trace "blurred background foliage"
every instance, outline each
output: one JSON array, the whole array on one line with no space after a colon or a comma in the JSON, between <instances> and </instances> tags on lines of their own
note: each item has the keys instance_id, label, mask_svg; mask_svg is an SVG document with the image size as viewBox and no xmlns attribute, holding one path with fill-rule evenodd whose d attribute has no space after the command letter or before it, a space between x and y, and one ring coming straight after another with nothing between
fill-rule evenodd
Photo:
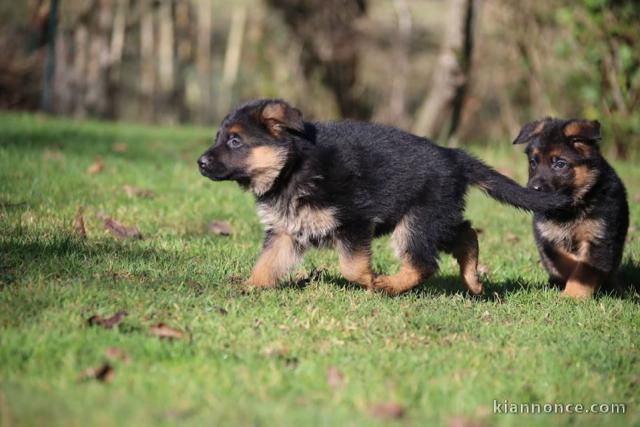
<instances>
[{"instance_id":1,"label":"blurred background foliage","mask_svg":"<svg viewBox=\"0 0 640 427\"><path fill-rule=\"evenodd\" d=\"M452 145L474 142L508 143L524 122L545 116L584 117L601 120L605 129L605 140L611 155L627 158L634 149L640 129L640 3L636 0L447 0L58 0L55 33L51 28L54 0L0 1L0 109L44 110L73 117L163 123L216 124L234 105L255 97L283 97L301 108L308 119L354 118L389 123ZM43 100L44 82L50 81L50 97Z\"/></svg>"}]
</instances>

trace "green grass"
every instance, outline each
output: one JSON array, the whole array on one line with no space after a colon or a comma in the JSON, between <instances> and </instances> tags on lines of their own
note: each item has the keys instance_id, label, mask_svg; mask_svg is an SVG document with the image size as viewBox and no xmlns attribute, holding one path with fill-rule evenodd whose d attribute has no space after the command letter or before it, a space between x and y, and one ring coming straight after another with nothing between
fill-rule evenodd
<instances>
[{"instance_id":1,"label":"green grass","mask_svg":"<svg viewBox=\"0 0 640 427\"><path fill-rule=\"evenodd\" d=\"M535 252L528 215L503 206L473 190L469 196L468 216L480 230L481 261L490 271L484 278L490 297L474 300L463 293L452 258L443 255L439 275L411 294L392 299L351 286L338 276L336 254L327 250L309 252L297 274L312 280L262 292L242 292L237 278L247 276L259 248L261 232L251 196L230 183L212 183L199 176L194 161L212 139L212 130L152 128L67 121L7 113L0 115L0 419L3 426L200 425L472 425L640 425L640 297L631 289L621 296L603 295L581 304L561 297L547 286ZM625 415L492 415L493 399L512 402L627 403ZM615 166L629 189L633 230L625 252L625 282L640 284L640 206L632 201L640 191L639 164L617 162ZM490 164L508 170L524 183L525 158L505 140L498 148L472 150ZM81 371L105 362L105 349L114 346L128 353L130 362L112 361L116 375L111 383L77 380ZM127 225L138 225L144 240L117 240L94 215L101 210ZM111 330L87 326L86 319L94 314L109 315L121 309L129 313L122 324ZM148 327L160 321L185 331L185 339L169 342L150 335ZM397 269L386 238L375 243L375 269ZM393 401L407 409L404 418L389 420L372 414L372 405ZM234 233L230 238L208 234L207 225L213 219L230 220ZM85 207L87 239L75 237L72 224L78 207ZM126 183L155 191L154 199L129 198L121 189ZM345 376L341 388L328 385L327 369L336 366ZM85 171L101 155L106 168L95 176ZM127 143L126 152L113 152L114 143Z\"/></svg>"}]
</instances>

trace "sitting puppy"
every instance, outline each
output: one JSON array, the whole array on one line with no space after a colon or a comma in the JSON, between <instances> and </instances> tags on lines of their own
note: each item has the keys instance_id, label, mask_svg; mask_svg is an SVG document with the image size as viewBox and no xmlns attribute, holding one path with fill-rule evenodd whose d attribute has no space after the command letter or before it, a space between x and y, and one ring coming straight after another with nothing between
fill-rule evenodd
<instances>
[{"instance_id":1,"label":"sitting puppy","mask_svg":"<svg viewBox=\"0 0 640 427\"><path fill-rule=\"evenodd\" d=\"M349 280L370 289L379 289L393 295L408 291L437 271L439 250L451 253L458 261L462 278L467 288L475 295L484 290L477 277L478 243L476 233L463 217L468 184L475 184L497 200L528 210L546 211L569 203L569 199L561 195L525 189L462 151L440 147L427 140L391 127L366 123L345 122L311 123L303 121L301 112L280 100L257 100L241 106L227 116L219 128L214 145L198 159L201 174L213 180L235 180L256 195L258 212L266 231L263 249L247 283L257 287L273 287L299 260L305 249L311 245L332 244L338 248L340 272ZM391 232L398 256L403 260L398 274L375 276L371 268L371 244L373 237Z\"/></svg>"},{"instance_id":2,"label":"sitting puppy","mask_svg":"<svg viewBox=\"0 0 640 427\"><path fill-rule=\"evenodd\" d=\"M600 154L598 142L601 138L600 125L597 121L579 120L564 120L548 118L526 124L513 144L527 143L526 152L529 159L529 176L528 187L546 194L565 194L573 199L571 209L555 211L539 211L534 214L533 229L537 247L552 284L565 286L564 294L576 298L590 297L604 282L614 281L622 256L629 220L629 210L626 197L625 187L613 169Z\"/></svg>"}]
</instances>

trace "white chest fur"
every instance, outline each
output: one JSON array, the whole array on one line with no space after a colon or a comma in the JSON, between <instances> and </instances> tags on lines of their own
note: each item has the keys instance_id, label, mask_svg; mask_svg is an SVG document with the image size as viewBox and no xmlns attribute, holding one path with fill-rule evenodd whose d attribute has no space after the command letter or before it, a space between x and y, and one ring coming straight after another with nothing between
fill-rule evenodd
<instances>
[{"instance_id":1,"label":"white chest fur","mask_svg":"<svg viewBox=\"0 0 640 427\"><path fill-rule=\"evenodd\" d=\"M335 209L331 208L315 208L308 206L298 206L294 204L286 206L258 203L258 214L262 223L266 229L285 233L291 236L299 243L305 246L312 242L324 240L332 234L337 227L338 223L335 217Z\"/></svg>"}]
</instances>

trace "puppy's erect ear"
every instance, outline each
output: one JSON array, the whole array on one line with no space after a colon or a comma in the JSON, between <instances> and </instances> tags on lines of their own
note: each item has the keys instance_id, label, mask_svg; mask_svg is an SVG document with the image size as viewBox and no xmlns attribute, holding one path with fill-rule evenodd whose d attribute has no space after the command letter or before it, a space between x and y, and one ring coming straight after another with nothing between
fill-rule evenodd
<instances>
[{"instance_id":1,"label":"puppy's erect ear","mask_svg":"<svg viewBox=\"0 0 640 427\"><path fill-rule=\"evenodd\" d=\"M564 125L563 130L564 135L570 140L574 140L589 143L596 143L601 139L600 124L597 120L592 121L588 120L571 119Z\"/></svg>"},{"instance_id":2,"label":"puppy's erect ear","mask_svg":"<svg viewBox=\"0 0 640 427\"><path fill-rule=\"evenodd\" d=\"M263 109L261 115L261 119L271 134L277 137L281 136L285 129L291 129L300 132L304 132L304 124L301 111L289 105L283 101L271 101Z\"/></svg>"},{"instance_id":3,"label":"puppy's erect ear","mask_svg":"<svg viewBox=\"0 0 640 427\"><path fill-rule=\"evenodd\" d=\"M590 157L597 148L597 143L601 140L600 123L596 120L592 121L588 120L572 119L567 121L563 128L563 133L567 138L569 142L578 153L585 157Z\"/></svg>"},{"instance_id":4,"label":"puppy's erect ear","mask_svg":"<svg viewBox=\"0 0 640 427\"><path fill-rule=\"evenodd\" d=\"M523 126L515 140L514 139L513 144L520 144L529 142L532 139L542 133L547 122L551 118L544 118L544 119L533 121L528 123Z\"/></svg>"}]
</instances>

